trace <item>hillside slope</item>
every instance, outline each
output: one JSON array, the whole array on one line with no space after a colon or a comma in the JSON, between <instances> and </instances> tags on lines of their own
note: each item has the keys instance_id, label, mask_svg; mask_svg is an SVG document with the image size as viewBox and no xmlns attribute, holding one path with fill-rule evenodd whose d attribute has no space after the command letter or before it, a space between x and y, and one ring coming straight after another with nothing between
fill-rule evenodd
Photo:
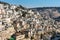
<instances>
[{"instance_id":1,"label":"hillside slope","mask_svg":"<svg viewBox=\"0 0 60 40\"><path fill-rule=\"evenodd\" d=\"M38 7L39 11L37 9L35 10L31 10L33 9L26 8L20 5L16 5L10 4L4 2L0 2L0 40L14 40L12 39L17 40L55 40L57 37L57 40L60 39L60 23L54 19L57 19L58 16L60 19L59 15L60 16L59 12L54 8L50 9L51 8L43 8L39 9Z\"/></svg>"}]
</instances>

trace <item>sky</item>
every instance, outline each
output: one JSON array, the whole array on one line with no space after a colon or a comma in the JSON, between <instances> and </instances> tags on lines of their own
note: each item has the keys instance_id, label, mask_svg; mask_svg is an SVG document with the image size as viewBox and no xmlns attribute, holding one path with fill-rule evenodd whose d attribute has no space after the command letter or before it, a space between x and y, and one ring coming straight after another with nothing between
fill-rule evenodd
<instances>
[{"instance_id":1,"label":"sky","mask_svg":"<svg viewBox=\"0 0 60 40\"><path fill-rule=\"evenodd\" d=\"M6 2L11 4L20 5L21 5L28 8L41 7L60 7L60 0L0 0L1 1Z\"/></svg>"}]
</instances>

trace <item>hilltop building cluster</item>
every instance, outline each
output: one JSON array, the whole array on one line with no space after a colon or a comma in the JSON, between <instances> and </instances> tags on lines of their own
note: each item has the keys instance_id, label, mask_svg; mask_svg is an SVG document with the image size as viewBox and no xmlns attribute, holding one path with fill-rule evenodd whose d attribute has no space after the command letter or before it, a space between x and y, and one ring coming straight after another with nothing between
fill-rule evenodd
<instances>
[{"instance_id":1,"label":"hilltop building cluster","mask_svg":"<svg viewBox=\"0 0 60 40\"><path fill-rule=\"evenodd\" d=\"M28 9L21 6L19 6L7 4L0 3L0 40L10 40L11 36L14 40L53 40L52 36L53 37L54 36L57 37L54 35L57 35L57 33L60 33L59 29L60 31L60 25L57 23L58 22L49 17L44 15L42 15L38 12L34 12L33 10ZM59 38L58 37L58 39L59 39Z\"/></svg>"}]
</instances>

